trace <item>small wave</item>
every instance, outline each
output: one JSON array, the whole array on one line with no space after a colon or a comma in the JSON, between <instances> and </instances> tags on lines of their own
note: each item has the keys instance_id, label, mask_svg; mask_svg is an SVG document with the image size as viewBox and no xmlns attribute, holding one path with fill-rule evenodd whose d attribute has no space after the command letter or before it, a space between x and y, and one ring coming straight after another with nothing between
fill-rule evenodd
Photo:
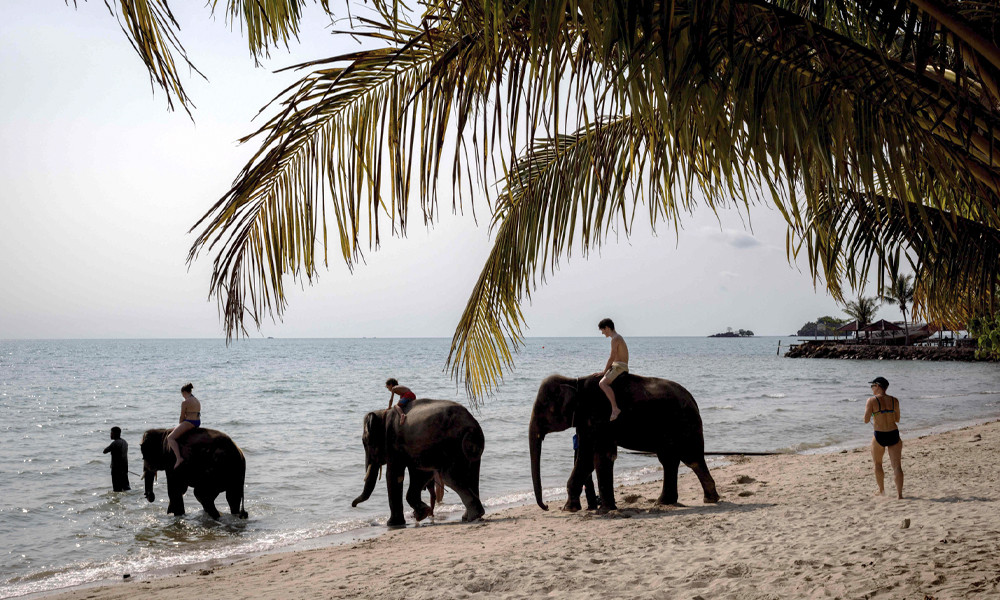
<instances>
[{"instance_id":1,"label":"small wave","mask_svg":"<svg viewBox=\"0 0 1000 600\"><path fill-rule=\"evenodd\" d=\"M732 405L725 405L723 406L711 406L705 407L701 410L709 411L707 410L735 410L735 407Z\"/></svg>"},{"instance_id":2,"label":"small wave","mask_svg":"<svg viewBox=\"0 0 1000 600\"><path fill-rule=\"evenodd\" d=\"M783 393L765 393L759 397L766 398L779 399L788 397L787 396L787 395Z\"/></svg>"}]
</instances>

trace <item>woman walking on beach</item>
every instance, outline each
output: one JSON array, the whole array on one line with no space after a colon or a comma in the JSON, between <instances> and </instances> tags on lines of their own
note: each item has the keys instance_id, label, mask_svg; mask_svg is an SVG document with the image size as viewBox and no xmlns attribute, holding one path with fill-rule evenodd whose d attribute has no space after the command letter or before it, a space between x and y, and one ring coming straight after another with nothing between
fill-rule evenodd
<instances>
[{"instance_id":1,"label":"woman walking on beach","mask_svg":"<svg viewBox=\"0 0 1000 600\"><path fill-rule=\"evenodd\" d=\"M884 377L877 377L869 383L874 395L867 400L864 421L873 423L874 435L871 446L875 475L880 495L884 494L884 472L882 464L885 451L888 451L894 475L894 479L898 499L903 499L902 492L904 476L901 466L901 458L902 444L897 425L900 419L900 411L898 399L885 393L889 383Z\"/></svg>"},{"instance_id":2,"label":"woman walking on beach","mask_svg":"<svg viewBox=\"0 0 1000 600\"><path fill-rule=\"evenodd\" d=\"M179 449L178 438L185 433L200 426L200 417L201 407L200 402L193 394L193 384L189 383L181 388L183 400L181 406L179 425L175 427L167 437L167 443L169 447L174 453L176 460L175 464L173 468L177 469L183 461Z\"/></svg>"}]
</instances>

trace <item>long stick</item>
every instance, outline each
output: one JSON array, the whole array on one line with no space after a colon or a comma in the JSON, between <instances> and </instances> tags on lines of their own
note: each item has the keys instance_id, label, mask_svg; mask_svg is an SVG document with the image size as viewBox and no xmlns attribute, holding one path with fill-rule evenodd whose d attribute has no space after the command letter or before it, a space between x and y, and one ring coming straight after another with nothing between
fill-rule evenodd
<instances>
[{"instance_id":1,"label":"long stick","mask_svg":"<svg viewBox=\"0 0 1000 600\"><path fill-rule=\"evenodd\" d=\"M722 451L717 452L704 452L704 455L709 456L709 455L718 456L765 456L787 454L780 452L744 452ZM626 452L630 454L650 456L656 456L657 454L653 452L633 451L626 450Z\"/></svg>"}]
</instances>

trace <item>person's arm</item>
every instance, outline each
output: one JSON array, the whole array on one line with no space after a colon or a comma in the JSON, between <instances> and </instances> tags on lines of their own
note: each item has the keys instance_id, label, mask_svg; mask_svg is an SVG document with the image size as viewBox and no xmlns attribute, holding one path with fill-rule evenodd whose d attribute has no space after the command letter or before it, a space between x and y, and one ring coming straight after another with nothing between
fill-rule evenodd
<instances>
[{"instance_id":1,"label":"person's arm","mask_svg":"<svg viewBox=\"0 0 1000 600\"><path fill-rule=\"evenodd\" d=\"M103 450L103 453L107 453L111 452L115 445L115 444L114 440L110 445Z\"/></svg>"},{"instance_id":2,"label":"person's arm","mask_svg":"<svg viewBox=\"0 0 1000 600\"><path fill-rule=\"evenodd\" d=\"M895 414L894 415L895 422L897 423L899 422L901 417L899 400L894 397Z\"/></svg>"},{"instance_id":3,"label":"person's arm","mask_svg":"<svg viewBox=\"0 0 1000 600\"><path fill-rule=\"evenodd\" d=\"M389 403L387 408L391 409L393 406L393 401L395 396L395 392L391 391Z\"/></svg>"},{"instance_id":4,"label":"person's arm","mask_svg":"<svg viewBox=\"0 0 1000 600\"><path fill-rule=\"evenodd\" d=\"M866 424L870 422L872 415L872 403L873 397L869 397L866 403L864 421Z\"/></svg>"}]
</instances>

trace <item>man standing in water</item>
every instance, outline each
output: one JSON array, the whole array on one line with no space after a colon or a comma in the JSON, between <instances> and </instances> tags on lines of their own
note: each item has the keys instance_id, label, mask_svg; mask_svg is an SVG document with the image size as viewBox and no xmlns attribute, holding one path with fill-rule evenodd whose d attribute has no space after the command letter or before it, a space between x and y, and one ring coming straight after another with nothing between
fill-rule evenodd
<instances>
[{"instance_id":1,"label":"man standing in water","mask_svg":"<svg viewBox=\"0 0 1000 600\"><path fill-rule=\"evenodd\" d=\"M599 322L599 329L605 337L611 338L611 352L604 371L594 375L602 375L599 385L609 399L612 408L610 420L614 421L621 412L616 402L615 394L611 387L612 382L621 374L628 372L628 349L623 337L616 332L613 320L606 318Z\"/></svg>"},{"instance_id":2,"label":"man standing in water","mask_svg":"<svg viewBox=\"0 0 1000 600\"><path fill-rule=\"evenodd\" d=\"M116 426L111 429L110 437L113 440L108 447L104 449L103 453L111 453L111 468L113 491L118 492L131 490L128 478L127 452L128 446L126 441L121 438L121 429Z\"/></svg>"},{"instance_id":3,"label":"man standing in water","mask_svg":"<svg viewBox=\"0 0 1000 600\"><path fill-rule=\"evenodd\" d=\"M873 395L867 400L864 421L874 423L874 436L871 446L875 475L880 495L884 494L884 473L882 462L886 450L888 450L894 474L894 479L898 499L903 499L902 492L904 476L901 466L902 443L897 426L900 419L899 400L885 393L889 383L884 377L877 377L870 382Z\"/></svg>"}]
</instances>

